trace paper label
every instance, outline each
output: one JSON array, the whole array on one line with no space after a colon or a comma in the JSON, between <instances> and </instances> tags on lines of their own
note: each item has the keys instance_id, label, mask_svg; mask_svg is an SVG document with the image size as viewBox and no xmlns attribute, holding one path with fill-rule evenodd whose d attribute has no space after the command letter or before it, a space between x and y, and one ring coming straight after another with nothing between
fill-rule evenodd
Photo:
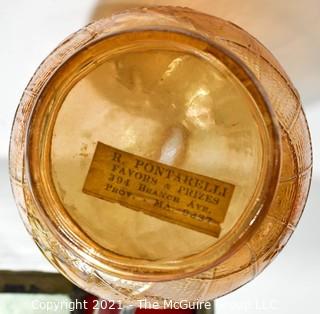
<instances>
[{"instance_id":1,"label":"paper label","mask_svg":"<svg viewBox=\"0 0 320 314\"><path fill-rule=\"evenodd\" d=\"M217 237L220 233L220 224L224 219L230 203L234 189L234 185L209 177L187 171L135 155L98 142L83 189L83 193L111 202L115 202L127 207L175 224Z\"/></svg>"}]
</instances>

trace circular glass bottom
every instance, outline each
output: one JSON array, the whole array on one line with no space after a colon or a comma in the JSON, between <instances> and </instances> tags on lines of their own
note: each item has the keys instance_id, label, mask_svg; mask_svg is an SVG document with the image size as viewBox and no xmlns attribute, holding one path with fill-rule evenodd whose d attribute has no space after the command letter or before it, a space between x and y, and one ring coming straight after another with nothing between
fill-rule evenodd
<instances>
[{"instance_id":1,"label":"circular glass bottom","mask_svg":"<svg viewBox=\"0 0 320 314\"><path fill-rule=\"evenodd\" d=\"M136 46L128 45L103 60L99 65L75 83L61 103L53 129L51 148L51 172L55 188L63 206L72 219L88 237L104 248L120 256L149 260L175 260L196 254L210 247L230 232L245 210L251 210L248 206L254 197L261 172L262 156L262 145L258 123L258 114L255 102L241 82L216 58L208 54L164 47L148 42ZM221 230L217 237L149 215L144 212L84 193L83 188L98 141L120 150L193 173L220 180L235 186L231 201L226 207L225 217L219 225ZM129 169L115 170L125 178L130 177ZM188 191L193 208L197 206L197 198ZM146 182L146 187L155 194L158 187Z\"/></svg>"}]
</instances>

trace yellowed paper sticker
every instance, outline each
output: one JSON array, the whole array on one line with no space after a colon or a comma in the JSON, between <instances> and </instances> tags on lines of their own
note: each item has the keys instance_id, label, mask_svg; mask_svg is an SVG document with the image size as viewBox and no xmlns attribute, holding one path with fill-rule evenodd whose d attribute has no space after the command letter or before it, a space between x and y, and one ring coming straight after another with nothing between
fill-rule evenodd
<instances>
[{"instance_id":1,"label":"yellowed paper sticker","mask_svg":"<svg viewBox=\"0 0 320 314\"><path fill-rule=\"evenodd\" d=\"M98 142L84 186L82 191L88 194L110 202L115 202L127 207L175 224L217 237L220 233L220 224L224 219L234 191L234 185L209 177L197 174L170 166L132 154Z\"/></svg>"}]
</instances>

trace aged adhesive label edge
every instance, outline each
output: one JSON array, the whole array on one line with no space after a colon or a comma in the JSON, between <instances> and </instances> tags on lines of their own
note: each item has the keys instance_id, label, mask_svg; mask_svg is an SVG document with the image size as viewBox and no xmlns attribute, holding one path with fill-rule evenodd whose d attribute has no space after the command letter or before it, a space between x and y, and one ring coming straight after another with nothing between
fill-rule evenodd
<instances>
[{"instance_id":1,"label":"aged adhesive label edge","mask_svg":"<svg viewBox=\"0 0 320 314\"><path fill-rule=\"evenodd\" d=\"M220 234L221 229L220 225L223 221L227 212L235 186L229 183L174 167L114 148L98 141L83 188L83 192L103 200L116 203L129 208L166 221L216 237Z\"/></svg>"}]
</instances>

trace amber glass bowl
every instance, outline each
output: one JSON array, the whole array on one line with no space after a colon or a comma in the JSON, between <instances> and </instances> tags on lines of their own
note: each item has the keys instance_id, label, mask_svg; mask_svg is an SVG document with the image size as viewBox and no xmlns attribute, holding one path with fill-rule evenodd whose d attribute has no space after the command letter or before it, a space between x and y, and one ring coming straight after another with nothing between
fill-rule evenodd
<instances>
[{"instance_id":1,"label":"amber glass bowl","mask_svg":"<svg viewBox=\"0 0 320 314\"><path fill-rule=\"evenodd\" d=\"M248 33L230 22L185 8L165 7L152 7L130 10L93 23L73 34L60 44L40 66L26 88L17 111L12 131L10 150L10 174L14 195L26 227L43 253L58 270L78 286L98 296L128 304L139 305L139 300L145 299L163 304L164 300L191 301L214 299L236 289L252 279L264 269L284 246L294 230L306 202L311 177L312 155L309 131L298 93L282 68L268 50ZM202 175L213 176L236 187L219 236L213 237L144 215L120 205L83 195L82 183L98 140L133 154ZM165 70L159 81L157 76L162 66ZM211 155L216 151L217 157L214 163ZM107 117L106 123L100 121L100 116ZM88 140L93 133L98 137L93 140ZM187 104L180 105L187 98Z\"/></svg>"}]
</instances>

